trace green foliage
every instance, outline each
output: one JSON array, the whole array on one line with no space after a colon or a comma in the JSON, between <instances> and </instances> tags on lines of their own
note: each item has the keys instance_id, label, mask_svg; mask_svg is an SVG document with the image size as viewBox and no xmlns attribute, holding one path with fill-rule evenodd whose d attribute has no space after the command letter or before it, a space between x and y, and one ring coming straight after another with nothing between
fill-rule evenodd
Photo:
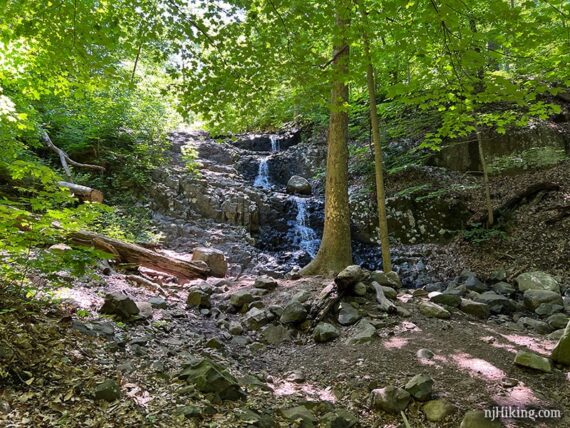
<instances>
[{"instance_id":1,"label":"green foliage","mask_svg":"<svg viewBox=\"0 0 570 428\"><path fill-rule=\"evenodd\" d=\"M472 227L463 231L463 238L468 241L476 245L483 245L498 241L506 240L508 238L508 234L504 230L497 226L490 228L485 228L482 224L478 223L479 224L473 224Z\"/></svg>"},{"instance_id":2,"label":"green foliage","mask_svg":"<svg viewBox=\"0 0 570 428\"><path fill-rule=\"evenodd\" d=\"M192 174L199 174L201 166L197 160L199 156L198 151L194 148L190 146L183 146L181 149L182 155L182 159L185 165L188 172Z\"/></svg>"},{"instance_id":3,"label":"green foliage","mask_svg":"<svg viewBox=\"0 0 570 428\"><path fill-rule=\"evenodd\" d=\"M110 237L128 242L139 243L158 243L162 237L161 235L152 224L151 214L147 208L143 207L130 206L125 208L117 207L108 210L105 215L96 219L91 227L101 233Z\"/></svg>"},{"instance_id":4,"label":"green foliage","mask_svg":"<svg viewBox=\"0 0 570 428\"><path fill-rule=\"evenodd\" d=\"M568 158L564 149L547 146L545 147L536 147L514 154L496 158L488 166L490 174L499 174L511 171L534 169L539 169L555 165L563 161Z\"/></svg>"}]
</instances>

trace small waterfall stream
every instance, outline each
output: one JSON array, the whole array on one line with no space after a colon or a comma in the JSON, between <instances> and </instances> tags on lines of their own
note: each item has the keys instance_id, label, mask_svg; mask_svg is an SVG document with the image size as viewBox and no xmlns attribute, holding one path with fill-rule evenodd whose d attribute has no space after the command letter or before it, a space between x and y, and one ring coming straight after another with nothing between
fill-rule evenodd
<instances>
[{"instance_id":1,"label":"small waterfall stream","mask_svg":"<svg viewBox=\"0 0 570 428\"><path fill-rule=\"evenodd\" d=\"M310 199L296 196L290 196L296 204L297 209L297 213L295 221L292 226L293 243L309 254L313 259L319 249L320 241L315 230L309 226L309 214L307 208L307 203Z\"/></svg>"},{"instance_id":2,"label":"small waterfall stream","mask_svg":"<svg viewBox=\"0 0 570 428\"><path fill-rule=\"evenodd\" d=\"M314 258L318 250L320 244L320 240L315 230L310 227L309 214L307 205L311 198L306 198L295 196L289 196L289 199L295 203L297 211L295 220L289 221L289 225L290 229L288 233L290 239L295 246L309 254L311 258ZM253 184L255 188L270 189L272 185L269 178L269 168L268 161L272 155L268 155L261 158L259 163L258 172ZM280 151L279 139L274 135L270 135L271 149L271 153L275 153Z\"/></svg>"}]
</instances>

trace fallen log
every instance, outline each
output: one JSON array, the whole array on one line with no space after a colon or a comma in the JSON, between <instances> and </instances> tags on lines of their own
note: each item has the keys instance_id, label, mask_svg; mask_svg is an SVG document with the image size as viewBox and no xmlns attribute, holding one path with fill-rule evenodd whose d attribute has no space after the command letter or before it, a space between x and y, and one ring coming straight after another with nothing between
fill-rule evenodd
<instances>
[{"instance_id":1,"label":"fallen log","mask_svg":"<svg viewBox=\"0 0 570 428\"><path fill-rule=\"evenodd\" d=\"M397 312L396 306L386 297L381 285L375 281L371 283L373 288L374 288L376 296L376 300L379 305L379 309L384 312L392 314Z\"/></svg>"},{"instance_id":2,"label":"fallen log","mask_svg":"<svg viewBox=\"0 0 570 428\"><path fill-rule=\"evenodd\" d=\"M71 238L75 243L94 247L101 250L111 253L117 261L125 263L135 263L140 266L144 266L153 269L166 272L188 280L199 278L205 279L211 271L206 264L201 262L187 261L168 256L145 248L141 246L120 241L97 233L86 231L79 231L71 234Z\"/></svg>"},{"instance_id":3,"label":"fallen log","mask_svg":"<svg viewBox=\"0 0 570 428\"><path fill-rule=\"evenodd\" d=\"M82 201L96 202L103 203L103 193L99 190L69 182L60 181L57 183L60 187L64 187L70 190L70 192Z\"/></svg>"},{"instance_id":4,"label":"fallen log","mask_svg":"<svg viewBox=\"0 0 570 428\"><path fill-rule=\"evenodd\" d=\"M333 282L326 286L312 303L310 312L310 316L313 320L312 323L312 327L314 327L320 322L325 319L344 294L344 290L341 290L336 283Z\"/></svg>"}]
</instances>

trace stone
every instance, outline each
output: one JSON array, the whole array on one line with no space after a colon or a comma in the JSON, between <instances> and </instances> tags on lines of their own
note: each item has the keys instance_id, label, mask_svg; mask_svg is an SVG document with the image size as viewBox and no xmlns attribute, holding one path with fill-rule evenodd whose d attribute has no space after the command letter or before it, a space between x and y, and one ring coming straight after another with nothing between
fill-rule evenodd
<instances>
[{"instance_id":1,"label":"stone","mask_svg":"<svg viewBox=\"0 0 570 428\"><path fill-rule=\"evenodd\" d=\"M456 410L455 406L443 399L438 399L434 400L431 400L422 405L421 410L425 414L428 421L433 422L438 422L444 420L448 416L454 413Z\"/></svg>"},{"instance_id":2,"label":"stone","mask_svg":"<svg viewBox=\"0 0 570 428\"><path fill-rule=\"evenodd\" d=\"M286 324L293 323L300 323L304 321L307 317L308 313L303 304L298 301L293 300L285 307L281 316L280 319L281 322Z\"/></svg>"},{"instance_id":3,"label":"stone","mask_svg":"<svg viewBox=\"0 0 570 428\"><path fill-rule=\"evenodd\" d=\"M435 303L435 304L453 307L459 307L461 301L461 297L457 295L451 294L446 294L439 292L431 292L428 296L431 302Z\"/></svg>"},{"instance_id":4,"label":"stone","mask_svg":"<svg viewBox=\"0 0 570 428\"><path fill-rule=\"evenodd\" d=\"M547 322L552 328L557 329L564 329L568 324L570 321L570 317L562 313L558 313L551 315L547 320Z\"/></svg>"},{"instance_id":5,"label":"stone","mask_svg":"<svg viewBox=\"0 0 570 428\"><path fill-rule=\"evenodd\" d=\"M124 320L128 320L140 313L139 309L134 301L121 292L114 292L106 295L103 306L98 311L104 314L114 315Z\"/></svg>"},{"instance_id":6,"label":"stone","mask_svg":"<svg viewBox=\"0 0 570 428\"><path fill-rule=\"evenodd\" d=\"M346 410L342 409L338 409L331 412L327 413L321 418L320 423L323 428L352 428L358 425L358 418L352 413Z\"/></svg>"},{"instance_id":7,"label":"stone","mask_svg":"<svg viewBox=\"0 0 570 428\"><path fill-rule=\"evenodd\" d=\"M539 271L533 272L528 272L520 274L515 280L520 291L524 292L528 290L542 290L551 291L560 294L560 287L558 282L554 277L547 273Z\"/></svg>"},{"instance_id":8,"label":"stone","mask_svg":"<svg viewBox=\"0 0 570 428\"><path fill-rule=\"evenodd\" d=\"M291 194L310 195L312 194L312 189L311 185L308 180L303 177L295 175L288 180L286 189L287 193Z\"/></svg>"},{"instance_id":9,"label":"stone","mask_svg":"<svg viewBox=\"0 0 570 428\"><path fill-rule=\"evenodd\" d=\"M363 269L358 265L350 265L340 272L335 278L335 282L340 290L348 290L348 289L364 279L365 273Z\"/></svg>"},{"instance_id":10,"label":"stone","mask_svg":"<svg viewBox=\"0 0 570 428\"><path fill-rule=\"evenodd\" d=\"M311 298L312 294L310 291L306 290L302 290L293 295L292 300L295 300L301 303L305 303L307 301Z\"/></svg>"},{"instance_id":11,"label":"stone","mask_svg":"<svg viewBox=\"0 0 570 428\"><path fill-rule=\"evenodd\" d=\"M291 340L290 332L287 328L281 325L273 325L273 324L264 328L261 333L262 341L267 344L274 345L280 344L280 343Z\"/></svg>"},{"instance_id":12,"label":"stone","mask_svg":"<svg viewBox=\"0 0 570 428\"><path fill-rule=\"evenodd\" d=\"M502 426L501 422L497 420L492 420L486 417L484 411L477 411L471 410L471 411L466 412L459 428L501 428Z\"/></svg>"},{"instance_id":13,"label":"stone","mask_svg":"<svg viewBox=\"0 0 570 428\"><path fill-rule=\"evenodd\" d=\"M562 312L564 308L561 306L556 304L546 303L542 303L535 309L535 313L544 317L547 317L552 315L558 313Z\"/></svg>"},{"instance_id":14,"label":"stone","mask_svg":"<svg viewBox=\"0 0 570 428\"><path fill-rule=\"evenodd\" d=\"M51 252L62 253L68 252L73 250L74 249L70 246L66 244L62 243L58 243L50 246L49 249Z\"/></svg>"},{"instance_id":15,"label":"stone","mask_svg":"<svg viewBox=\"0 0 570 428\"><path fill-rule=\"evenodd\" d=\"M247 290L239 290L231 295L230 296L230 303L234 306L239 308L250 303L254 300L254 296Z\"/></svg>"},{"instance_id":16,"label":"stone","mask_svg":"<svg viewBox=\"0 0 570 428\"><path fill-rule=\"evenodd\" d=\"M430 360L436 355L430 350L426 348L422 348L417 351L416 356L421 359Z\"/></svg>"},{"instance_id":17,"label":"stone","mask_svg":"<svg viewBox=\"0 0 570 428\"><path fill-rule=\"evenodd\" d=\"M397 298L397 292L394 288L387 286L381 286L385 296L389 299L394 300Z\"/></svg>"},{"instance_id":18,"label":"stone","mask_svg":"<svg viewBox=\"0 0 570 428\"><path fill-rule=\"evenodd\" d=\"M148 302L150 303L153 308L158 309L167 309L168 307L167 301L163 298L161 297L151 297Z\"/></svg>"},{"instance_id":19,"label":"stone","mask_svg":"<svg viewBox=\"0 0 570 428\"><path fill-rule=\"evenodd\" d=\"M483 303L479 303L468 299L461 299L460 310L465 313L481 319L487 319L490 315L490 311L489 306Z\"/></svg>"},{"instance_id":20,"label":"stone","mask_svg":"<svg viewBox=\"0 0 570 428\"><path fill-rule=\"evenodd\" d=\"M259 277L257 277L254 283L254 287L260 289L269 290L271 291L277 288L278 284L276 280L275 279L265 275Z\"/></svg>"},{"instance_id":21,"label":"stone","mask_svg":"<svg viewBox=\"0 0 570 428\"><path fill-rule=\"evenodd\" d=\"M188 294L187 301L187 305L189 306L201 308L211 308L210 296L205 292L199 289L191 289Z\"/></svg>"},{"instance_id":22,"label":"stone","mask_svg":"<svg viewBox=\"0 0 570 428\"><path fill-rule=\"evenodd\" d=\"M356 344L369 343L373 339L376 334L376 328L366 319L361 319L354 327L354 332L352 336L348 340L348 344Z\"/></svg>"},{"instance_id":23,"label":"stone","mask_svg":"<svg viewBox=\"0 0 570 428\"><path fill-rule=\"evenodd\" d=\"M281 416L291 422L300 421L300 425L295 425L301 428L311 428L315 426L317 422L317 418L307 407L303 406L297 406L292 408L280 409Z\"/></svg>"},{"instance_id":24,"label":"stone","mask_svg":"<svg viewBox=\"0 0 570 428\"><path fill-rule=\"evenodd\" d=\"M178 376L180 379L185 380L190 384L194 385L198 391L205 393L211 393L216 394L221 400L240 400L245 398L245 394L240 387L236 379L232 376L221 366L206 358L195 362L191 365L183 370Z\"/></svg>"},{"instance_id":25,"label":"stone","mask_svg":"<svg viewBox=\"0 0 570 428\"><path fill-rule=\"evenodd\" d=\"M522 327L528 329L532 330L540 334L546 334L551 333L553 329L550 325L545 322L528 317L522 317L517 320L517 324Z\"/></svg>"},{"instance_id":26,"label":"stone","mask_svg":"<svg viewBox=\"0 0 570 428\"><path fill-rule=\"evenodd\" d=\"M525 351L519 351L516 355L514 361L515 364L521 366L534 369L540 371L550 373L552 369L550 360L537 354L531 352Z\"/></svg>"},{"instance_id":27,"label":"stone","mask_svg":"<svg viewBox=\"0 0 570 428\"><path fill-rule=\"evenodd\" d=\"M474 291L480 293L484 292L488 290L488 286L479 280L474 274L469 274L466 278L463 283L463 285L468 289L466 290Z\"/></svg>"},{"instance_id":28,"label":"stone","mask_svg":"<svg viewBox=\"0 0 570 428\"><path fill-rule=\"evenodd\" d=\"M490 292L485 292L475 297L474 300L479 303L485 303L489 308L491 313L496 314L511 314L516 311L517 307L513 301L506 297L502 295L498 294L493 291L488 291Z\"/></svg>"},{"instance_id":29,"label":"stone","mask_svg":"<svg viewBox=\"0 0 570 428\"><path fill-rule=\"evenodd\" d=\"M120 387L113 379L108 379L96 385L94 392L94 398L97 400L104 400L110 402L120 398Z\"/></svg>"},{"instance_id":30,"label":"stone","mask_svg":"<svg viewBox=\"0 0 570 428\"><path fill-rule=\"evenodd\" d=\"M220 350L225 348L225 346L218 337L213 337L206 342L206 346L211 349L213 349Z\"/></svg>"},{"instance_id":31,"label":"stone","mask_svg":"<svg viewBox=\"0 0 570 428\"><path fill-rule=\"evenodd\" d=\"M398 414L407 408L411 400L411 396L406 390L393 386L389 386L384 388L376 389L372 390L372 404L374 409L379 410L383 410L390 413Z\"/></svg>"},{"instance_id":32,"label":"stone","mask_svg":"<svg viewBox=\"0 0 570 428\"><path fill-rule=\"evenodd\" d=\"M558 343L554 349L552 353L552 360L563 365L570 366L570 323L568 323Z\"/></svg>"},{"instance_id":33,"label":"stone","mask_svg":"<svg viewBox=\"0 0 570 428\"><path fill-rule=\"evenodd\" d=\"M228 330L232 335L241 335L243 332L243 327L240 322L235 321L231 321L229 325Z\"/></svg>"},{"instance_id":34,"label":"stone","mask_svg":"<svg viewBox=\"0 0 570 428\"><path fill-rule=\"evenodd\" d=\"M393 271L386 273L382 271L373 271L370 275L370 280L378 283L382 286L386 286L391 287L397 290L401 288L402 284L400 279L397 273Z\"/></svg>"},{"instance_id":35,"label":"stone","mask_svg":"<svg viewBox=\"0 0 570 428\"><path fill-rule=\"evenodd\" d=\"M152 305L148 302L143 302L137 301L139 302L135 302L139 311L138 317L142 319L152 318L153 314L153 309Z\"/></svg>"},{"instance_id":36,"label":"stone","mask_svg":"<svg viewBox=\"0 0 570 428\"><path fill-rule=\"evenodd\" d=\"M524 303L527 308L534 311L542 304L550 304L563 306L563 301L562 296L558 293L553 291L540 289L529 289L524 292Z\"/></svg>"},{"instance_id":37,"label":"stone","mask_svg":"<svg viewBox=\"0 0 570 428\"><path fill-rule=\"evenodd\" d=\"M313 337L316 343L322 343L327 342L333 340L338 337L339 337L340 333L338 329L333 325L329 323L324 322L320 322L315 328L313 333Z\"/></svg>"},{"instance_id":38,"label":"stone","mask_svg":"<svg viewBox=\"0 0 570 428\"><path fill-rule=\"evenodd\" d=\"M270 323L276 317L268 311L253 307L245 314L244 319L244 323L249 330L257 330Z\"/></svg>"},{"instance_id":39,"label":"stone","mask_svg":"<svg viewBox=\"0 0 570 428\"><path fill-rule=\"evenodd\" d=\"M502 281L496 283L491 286L492 290L499 294L506 296L510 296L515 293L516 290L514 286L506 282Z\"/></svg>"},{"instance_id":40,"label":"stone","mask_svg":"<svg viewBox=\"0 0 570 428\"><path fill-rule=\"evenodd\" d=\"M441 306L431 302L427 301L421 301L418 305L421 314L429 318L447 319L451 318L450 312L445 309Z\"/></svg>"},{"instance_id":41,"label":"stone","mask_svg":"<svg viewBox=\"0 0 570 428\"><path fill-rule=\"evenodd\" d=\"M564 333L564 329L558 329L549 334L547 337L550 340L556 341L557 342L563 337Z\"/></svg>"},{"instance_id":42,"label":"stone","mask_svg":"<svg viewBox=\"0 0 570 428\"><path fill-rule=\"evenodd\" d=\"M208 247L198 247L193 250L192 259L194 261L201 261L205 262L210 269L213 276L218 277L225 277L228 269L228 265L225 257L223 252L219 250Z\"/></svg>"},{"instance_id":43,"label":"stone","mask_svg":"<svg viewBox=\"0 0 570 428\"><path fill-rule=\"evenodd\" d=\"M260 414L249 409L239 409L239 416L243 424L242 426L251 426L259 428L273 428L277 425L272 415L264 414Z\"/></svg>"},{"instance_id":44,"label":"stone","mask_svg":"<svg viewBox=\"0 0 570 428\"><path fill-rule=\"evenodd\" d=\"M338 322L342 325L346 326L351 325L357 322L361 317L357 309L349 303L345 302L341 302L339 306Z\"/></svg>"},{"instance_id":45,"label":"stone","mask_svg":"<svg viewBox=\"0 0 570 428\"><path fill-rule=\"evenodd\" d=\"M354 291L355 295L360 296L365 296L368 288L367 285L362 282L358 282L354 287Z\"/></svg>"},{"instance_id":46,"label":"stone","mask_svg":"<svg viewBox=\"0 0 570 428\"><path fill-rule=\"evenodd\" d=\"M433 380L430 376L423 374L418 374L408 381L404 388L412 397L420 401L426 401L431 397L433 385Z\"/></svg>"},{"instance_id":47,"label":"stone","mask_svg":"<svg viewBox=\"0 0 570 428\"><path fill-rule=\"evenodd\" d=\"M180 415L187 419L197 418L202 416L203 412L203 411L200 407L196 406L189 405L187 406L182 406L175 409L174 413L178 415Z\"/></svg>"},{"instance_id":48,"label":"stone","mask_svg":"<svg viewBox=\"0 0 570 428\"><path fill-rule=\"evenodd\" d=\"M505 269L504 268L500 268L494 271L493 271L489 277L489 281L496 283L507 280L507 273Z\"/></svg>"}]
</instances>

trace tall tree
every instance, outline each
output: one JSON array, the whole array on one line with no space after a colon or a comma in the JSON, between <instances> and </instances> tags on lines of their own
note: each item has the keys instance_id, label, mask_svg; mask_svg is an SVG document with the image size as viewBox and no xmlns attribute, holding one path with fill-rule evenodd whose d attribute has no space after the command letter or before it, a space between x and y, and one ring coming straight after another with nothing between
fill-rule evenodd
<instances>
[{"instance_id":1,"label":"tall tree","mask_svg":"<svg viewBox=\"0 0 570 428\"><path fill-rule=\"evenodd\" d=\"M367 83L368 93L373 146L374 146L375 170L376 193L379 224L379 235L381 247L383 270L389 273L392 269L385 198L384 179L384 164L382 152L380 129L376 100L376 85L375 76L370 49L370 38L368 32L368 21L367 12L362 4L360 9L363 27L363 32L364 56L367 63Z\"/></svg>"},{"instance_id":2,"label":"tall tree","mask_svg":"<svg viewBox=\"0 0 570 428\"><path fill-rule=\"evenodd\" d=\"M348 114L349 90L348 84L349 70L349 43L347 37L349 31L351 14L351 2L347 0L335 0L335 25L333 44L332 81L328 138L327 165L325 191L325 218L323 236L319 250L314 260L302 270L302 274L308 275L315 274L323 274L328 275L337 273L352 262L352 256L350 226L350 216L348 198Z\"/></svg>"}]
</instances>

